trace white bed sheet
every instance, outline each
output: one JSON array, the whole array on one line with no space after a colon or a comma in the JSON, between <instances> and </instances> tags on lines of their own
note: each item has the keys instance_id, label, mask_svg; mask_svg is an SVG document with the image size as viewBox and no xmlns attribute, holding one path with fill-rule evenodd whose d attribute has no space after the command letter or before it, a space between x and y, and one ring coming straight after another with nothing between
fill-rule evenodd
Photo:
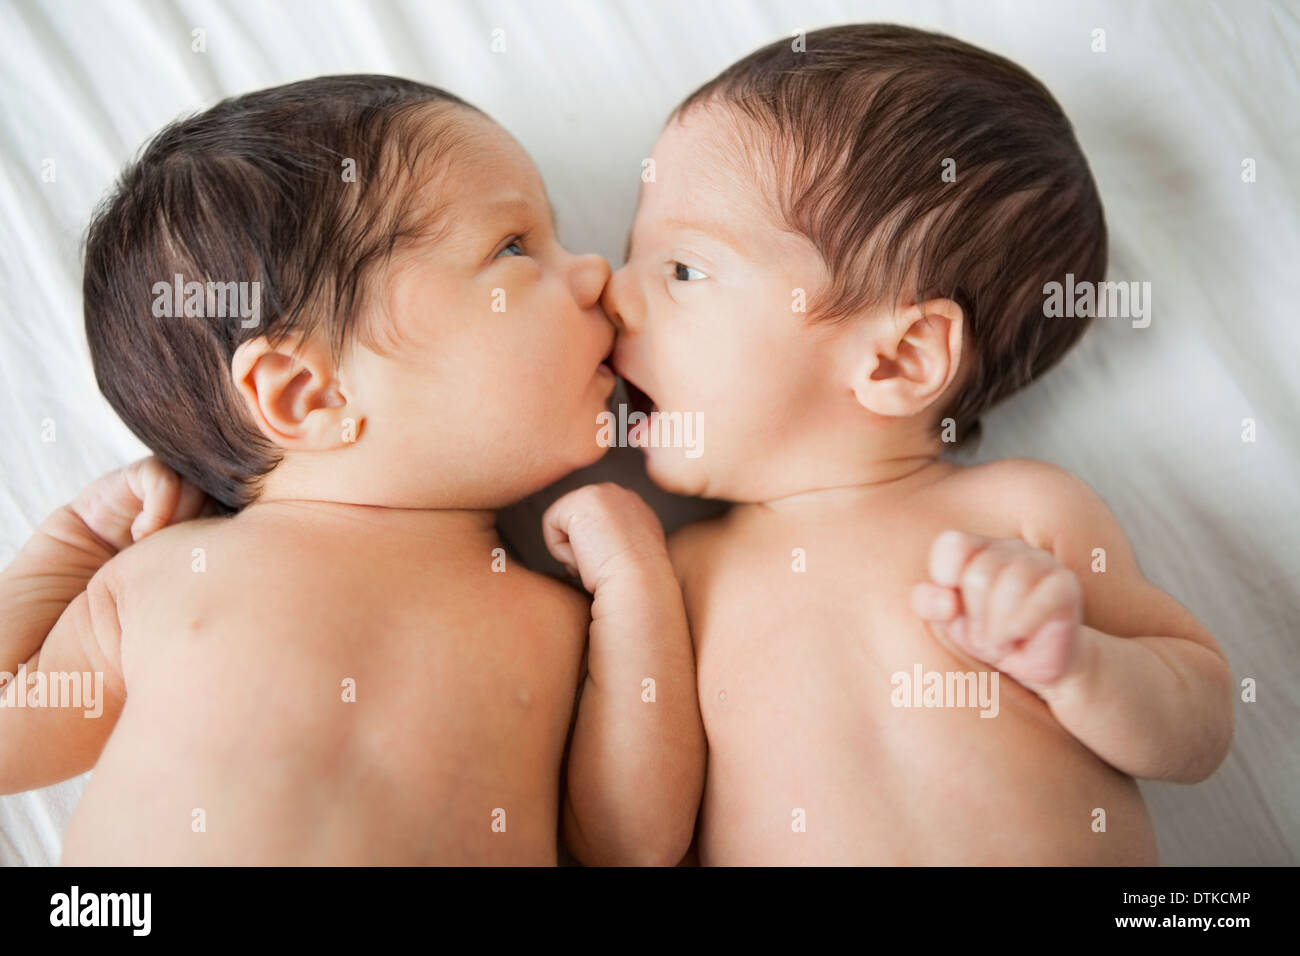
<instances>
[{"instance_id":1,"label":"white bed sheet","mask_svg":"<svg viewBox=\"0 0 1300 956\"><path fill-rule=\"evenodd\" d=\"M1299 321L1300 9L1296 3L1015 3L659 0L648 2L403 3L6 2L0 3L0 252L0 562L7 562L41 517L98 474L143 452L97 394L81 329L79 245L89 214L124 162L163 123L228 95L323 73L388 71L444 86L486 109L524 142L546 178L566 243L618 260L633 210L640 162L676 100L738 56L792 30L856 21L893 21L942 30L1015 58L1047 83L1072 117L1102 189L1112 237L1112 278L1151 281L1155 305L1149 329L1103 320L1061 368L991 416L980 458L1028 455L1065 466L1099 489L1126 526L1146 574L1196 612L1226 647L1235 676L1259 681L1258 703L1238 703L1235 746L1220 772L1198 787L1144 783L1164 863L1295 863L1300 856L1300 524ZM52 863L84 779L0 800L0 863ZM634 453L613 455L593 472L645 488ZM528 534L548 495L509 514L526 556L540 554ZM669 526L700 509L651 493ZM505 30L506 53L492 53L489 45L494 28ZM206 53L191 52L191 30L206 30ZM1256 419L1258 441L1241 441L1244 418ZM1094 28L1106 30L1106 53L1090 50ZM1241 163L1256 161L1257 182L1242 182ZM46 159L55 161L56 181L41 180Z\"/></svg>"}]
</instances>

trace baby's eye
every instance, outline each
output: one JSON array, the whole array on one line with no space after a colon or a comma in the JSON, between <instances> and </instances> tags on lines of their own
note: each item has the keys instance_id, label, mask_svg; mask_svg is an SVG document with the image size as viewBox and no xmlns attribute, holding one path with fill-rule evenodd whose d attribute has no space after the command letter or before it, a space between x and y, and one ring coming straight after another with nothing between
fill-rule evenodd
<instances>
[{"instance_id":1,"label":"baby's eye","mask_svg":"<svg viewBox=\"0 0 1300 956\"><path fill-rule=\"evenodd\" d=\"M679 262L674 262L674 278L678 281L688 282L708 278L706 274L699 270Z\"/></svg>"},{"instance_id":2,"label":"baby's eye","mask_svg":"<svg viewBox=\"0 0 1300 956\"><path fill-rule=\"evenodd\" d=\"M515 237L505 246L498 252L496 257L509 256L521 256L525 254L522 248L522 237Z\"/></svg>"}]
</instances>

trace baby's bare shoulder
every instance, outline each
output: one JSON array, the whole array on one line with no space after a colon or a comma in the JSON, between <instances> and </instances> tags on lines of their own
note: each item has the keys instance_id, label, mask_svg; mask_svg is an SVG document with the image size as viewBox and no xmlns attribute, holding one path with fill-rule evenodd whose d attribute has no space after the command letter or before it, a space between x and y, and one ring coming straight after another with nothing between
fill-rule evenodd
<instances>
[{"instance_id":1,"label":"baby's bare shoulder","mask_svg":"<svg viewBox=\"0 0 1300 956\"><path fill-rule=\"evenodd\" d=\"M1063 541L1083 535L1111 537L1119 531L1117 522L1101 496L1084 481L1064 468L1035 459L1011 458L960 469L948 479L946 491L962 500L970 508L998 518L1000 522L1014 528L1020 537L1036 546L1052 550Z\"/></svg>"},{"instance_id":2,"label":"baby's bare shoulder","mask_svg":"<svg viewBox=\"0 0 1300 956\"><path fill-rule=\"evenodd\" d=\"M307 521L292 524L238 515L231 518L193 521L163 529L121 553L120 579L124 610L147 609L150 624L209 626L234 623L242 633L272 621L304 621L304 630L345 632L363 627L379 613L390 628L464 628L468 622L493 633L528 633L576 642L586 638L590 617L588 597L573 587L525 568L511 556L501 561L487 554L470 558L460 552L413 545L407 536L387 540L378 535L340 535L336 527L313 528Z\"/></svg>"},{"instance_id":3,"label":"baby's bare shoulder","mask_svg":"<svg viewBox=\"0 0 1300 956\"><path fill-rule=\"evenodd\" d=\"M229 540L229 519L211 518L192 520L160 529L118 553L104 568L107 578L114 588L122 591L145 586L152 591L166 591L170 582L188 580L189 576L205 572L208 552L214 542Z\"/></svg>"},{"instance_id":4,"label":"baby's bare shoulder","mask_svg":"<svg viewBox=\"0 0 1300 956\"><path fill-rule=\"evenodd\" d=\"M965 486L965 490L975 489L992 493L1021 492L1030 494L1035 500L1087 490L1088 486L1067 470L1047 462L1028 458L1008 458L957 469L950 479Z\"/></svg>"}]
</instances>

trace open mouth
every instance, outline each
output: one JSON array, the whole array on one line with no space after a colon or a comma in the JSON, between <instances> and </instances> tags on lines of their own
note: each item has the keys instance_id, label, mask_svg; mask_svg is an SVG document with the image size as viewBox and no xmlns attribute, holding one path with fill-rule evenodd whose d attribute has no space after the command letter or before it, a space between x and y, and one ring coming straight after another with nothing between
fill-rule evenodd
<instances>
[{"instance_id":1,"label":"open mouth","mask_svg":"<svg viewBox=\"0 0 1300 956\"><path fill-rule=\"evenodd\" d=\"M628 403L631 410L641 412L647 416L657 410L657 406L649 395L624 376L624 381L628 399Z\"/></svg>"}]
</instances>

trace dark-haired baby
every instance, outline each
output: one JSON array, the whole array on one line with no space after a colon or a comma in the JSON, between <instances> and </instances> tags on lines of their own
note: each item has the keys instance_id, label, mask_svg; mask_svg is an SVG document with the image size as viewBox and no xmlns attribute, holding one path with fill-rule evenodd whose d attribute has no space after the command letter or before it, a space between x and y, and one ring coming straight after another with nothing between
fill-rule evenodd
<instances>
[{"instance_id":1,"label":"dark-haired baby","mask_svg":"<svg viewBox=\"0 0 1300 956\"><path fill-rule=\"evenodd\" d=\"M982 412L1050 367L1084 331L1084 320L1044 319L1041 289L1068 274L1093 282L1104 277L1107 238L1099 198L1068 121L1044 87L1014 64L950 38L887 25L810 32L804 48L783 39L732 66L679 107L652 150L656 179L643 185L626 264L613 275L602 301L620 331L612 361L644 409L702 416L710 439L702 454L644 441L649 476L668 491L735 502L722 517L682 528L669 541L689 615L710 757L697 842L703 864L1154 864L1153 829L1134 777L1197 782L1222 762L1232 739L1232 680L1222 650L1191 613L1143 577L1121 527L1095 492L1059 467L1022 459L963 467L942 458L946 438L968 439Z\"/></svg>"},{"instance_id":2,"label":"dark-haired baby","mask_svg":"<svg viewBox=\"0 0 1300 956\"><path fill-rule=\"evenodd\" d=\"M78 864L554 864L560 817L572 852L586 862L677 862L689 844L703 773L703 744L684 609L658 521L635 494L593 485L564 497L545 515L547 542L595 594L595 613L584 595L513 563L495 529L495 511L602 455L595 424L615 383L605 360L614 334L598 302L609 268L599 256L575 256L559 245L541 178L520 145L482 113L437 90L390 77L324 77L239 98L163 130L130 168L92 226L86 254L86 323L99 384L119 414L157 455L101 479L43 523L0 577L0 669L54 682L69 673L102 672L106 697L98 720L66 706L9 706L30 689L11 680L0 706L0 792L34 789L94 769L66 836L63 861ZM158 316L150 306L154 286L179 274L195 282L257 281L264 297L257 328L234 316ZM204 492L232 516L205 514Z\"/></svg>"}]
</instances>

